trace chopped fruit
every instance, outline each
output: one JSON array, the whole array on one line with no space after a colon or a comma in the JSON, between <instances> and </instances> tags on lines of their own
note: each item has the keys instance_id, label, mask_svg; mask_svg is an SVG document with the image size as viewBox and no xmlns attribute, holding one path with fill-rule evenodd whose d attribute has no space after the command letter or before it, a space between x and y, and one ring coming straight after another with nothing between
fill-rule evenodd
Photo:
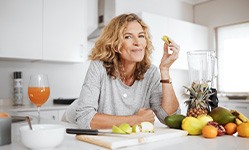
<instances>
[{"instance_id":1,"label":"chopped fruit","mask_svg":"<svg viewBox=\"0 0 249 150\"><path fill-rule=\"evenodd\" d=\"M114 125L113 124L112 131L113 133L126 134L126 132L125 132L118 127Z\"/></svg>"},{"instance_id":2,"label":"chopped fruit","mask_svg":"<svg viewBox=\"0 0 249 150\"><path fill-rule=\"evenodd\" d=\"M141 131L144 132L154 132L154 125L150 122L142 122L141 125Z\"/></svg>"},{"instance_id":3,"label":"chopped fruit","mask_svg":"<svg viewBox=\"0 0 249 150\"><path fill-rule=\"evenodd\" d=\"M124 123L120 125L119 128L124 131L124 132L129 134L132 133L132 128L129 124L125 123Z\"/></svg>"},{"instance_id":4,"label":"chopped fruit","mask_svg":"<svg viewBox=\"0 0 249 150\"><path fill-rule=\"evenodd\" d=\"M136 124L132 126L132 131L133 133L137 133L140 132L140 127Z\"/></svg>"},{"instance_id":5,"label":"chopped fruit","mask_svg":"<svg viewBox=\"0 0 249 150\"><path fill-rule=\"evenodd\" d=\"M162 39L168 46L170 43L170 42L168 38L168 36L164 35L162 38Z\"/></svg>"}]
</instances>

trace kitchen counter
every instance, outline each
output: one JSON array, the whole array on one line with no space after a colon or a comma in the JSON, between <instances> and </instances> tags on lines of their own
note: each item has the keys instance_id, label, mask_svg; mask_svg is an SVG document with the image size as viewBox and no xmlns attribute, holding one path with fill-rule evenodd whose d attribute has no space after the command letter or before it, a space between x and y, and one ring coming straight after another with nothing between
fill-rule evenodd
<instances>
[{"instance_id":1,"label":"kitchen counter","mask_svg":"<svg viewBox=\"0 0 249 150\"><path fill-rule=\"evenodd\" d=\"M14 106L10 103L5 102L5 103L2 102L0 106L0 111L12 112L15 111L36 111L37 109L37 107L33 104L31 102L23 105L21 106ZM41 110L57 110L64 109L64 110L70 105L60 104L54 104L52 99L49 99L43 106L42 104ZM12 101L10 100L4 100L7 101Z\"/></svg>"},{"instance_id":2,"label":"kitchen counter","mask_svg":"<svg viewBox=\"0 0 249 150\"><path fill-rule=\"evenodd\" d=\"M144 149L153 150L158 150L163 149L161 150L170 149L177 149L206 150L217 150L221 149L230 150L244 150L248 149L249 145L249 138L245 138L237 137L236 135L232 136L226 135L222 135L224 136L220 136L213 139L208 139L204 138L201 136L186 136L182 137L172 138L169 140L161 140L157 142L143 144L135 146L128 147L126 148L122 148L122 150L139 150L137 149L146 150ZM84 142L76 140L74 135L72 135L66 134L64 140L62 144L55 148L55 150L66 150L70 149L75 150L80 150L84 149L91 150L104 150L105 148ZM21 122L19 123L13 123L12 126L12 144L3 146L0 146L0 150L26 150L27 148L21 143L19 130L20 126L27 125L27 123L25 122ZM75 127L74 125L56 121L50 120L44 120L44 119L40 121L43 123L50 123L63 124L67 127ZM33 124L36 123L36 119L33 119L32 122ZM154 126L159 126L163 124L157 124Z\"/></svg>"}]
</instances>

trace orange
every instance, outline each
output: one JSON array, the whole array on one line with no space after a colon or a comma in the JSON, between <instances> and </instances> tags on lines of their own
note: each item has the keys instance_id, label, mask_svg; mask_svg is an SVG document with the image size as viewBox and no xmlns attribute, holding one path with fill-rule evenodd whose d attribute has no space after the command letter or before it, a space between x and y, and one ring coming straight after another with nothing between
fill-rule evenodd
<instances>
[{"instance_id":1,"label":"orange","mask_svg":"<svg viewBox=\"0 0 249 150\"><path fill-rule=\"evenodd\" d=\"M237 128L238 134L238 136L245 137L249 138L249 122L244 122L240 124L239 124Z\"/></svg>"},{"instance_id":2,"label":"orange","mask_svg":"<svg viewBox=\"0 0 249 150\"><path fill-rule=\"evenodd\" d=\"M237 124L230 122L231 123L227 123L224 127L226 131L226 134L231 135L232 135L237 132Z\"/></svg>"},{"instance_id":3,"label":"orange","mask_svg":"<svg viewBox=\"0 0 249 150\"><path fill-rule=\"evenodd\" d=\"M206 138L215 138L218 134L218 129L215 127L211 125L205 125L202 129L202 136Z\"/></svg>"}]
</instances>

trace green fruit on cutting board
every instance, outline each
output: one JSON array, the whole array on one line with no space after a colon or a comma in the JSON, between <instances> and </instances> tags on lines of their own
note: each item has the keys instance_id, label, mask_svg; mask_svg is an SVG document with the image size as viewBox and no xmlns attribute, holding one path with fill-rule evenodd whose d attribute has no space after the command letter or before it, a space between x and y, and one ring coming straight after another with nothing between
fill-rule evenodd
<instances>
[{"instance_id":1,"label":"green fruit on cutting board","mask_svg":"<svg viewBox=\"0 0 249 150\"><path fill-rule=\"evenodd\" d=\"M124 131L124 132L129 134L132 133L132 128L128 123L124 123L120 125L119 128Z\"/></svg>"},{"instance_id":2,"label":"green fruit on cutting board","mask_svg":"<svg viewBox=\"0 0 249 150\"><path fill-rule=\"evenodd\" d=\"M112 132L115 133L122 134L126 134L126 132L125 132L118 127L114 125L112 127Z\"/></svg>"},{"instance_id":3,"label":"green fruit on cutting board","mask_svg":"<svg viewBox=\"0 0 249 150\"><path fill-rule=\"evenodd\" d=\"M175 114L165 117L164 121L166 125L170 128L179 129L181 129L182 121L185 117L184 115L178 114Z\"/></svg>"},{"instance_id":4,"label":"green fruit on cutting board","mask_svg":"<svg viewBox=\"0 0 249 150\"><path fill-rule=\"evenodd\" d=\"M183 119L182 122L182 129L188 132L189 135L200 135L202 133L203 123L201 121L194 117L187 117Z\"/></svg>"},{"instance_id":5,"label":"green fruit on cutting board","mask_svg":"<svg viewBox=\"0 0 249 150\"><path fill-rule=\"evenodd\" d=\"M132 132L135 133L139 133L140 132L140 128L139 125L136 124L132 126Z\"/></svg>"},{"instance_id":6,"label":"green fruit on cutting board","mask_svg":"<svg viewBox=\"0 0 249 150\"><path fill-rule=\"evenodd\" d=\"M211 111L208 115L209 115L214 119L212 120L224 126L225 125L230 122L234 122L236 117L233 115L232 114L228 109L221 107L217 107L212 110Z\"/></svg>"}]
</instances>

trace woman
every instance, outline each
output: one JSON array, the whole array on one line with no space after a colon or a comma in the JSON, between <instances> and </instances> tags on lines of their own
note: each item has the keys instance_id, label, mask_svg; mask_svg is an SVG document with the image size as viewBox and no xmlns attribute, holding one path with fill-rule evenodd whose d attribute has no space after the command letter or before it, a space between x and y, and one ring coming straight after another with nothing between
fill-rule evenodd
<instances>
[{"instance_id":1,"label":"woman","mask_svg":"<svg viewBox=\"0 0 249 150\"><path fill-rule=\"evenodd\" d=\"M76 123L81 128L103 129L110 128L114 125L119 125L122 123L127 123L131 125L138 124L142 122L147 121L154 123L154 117L157 116L159 120L163 123L164 118L168 115L176 113L179 109L179 104L170 81L169 68L178 57L179 47L174 41L170 39L171 44L164 44L164 53L159 67L160 69L160 74L155 66L151 64L150 57L153 48L147 26L136 14L123 14L112 19L108 25L104 28L102 33L96 43L89 57L91 62L87 72L80 96L78 101L73 104L71 110L74 114L68 113L67 118L69 120ZM168 54L168 46L172 53L173 54ZM164 83L159 83L161 79Z\"/></svg>"}]
</instances>

